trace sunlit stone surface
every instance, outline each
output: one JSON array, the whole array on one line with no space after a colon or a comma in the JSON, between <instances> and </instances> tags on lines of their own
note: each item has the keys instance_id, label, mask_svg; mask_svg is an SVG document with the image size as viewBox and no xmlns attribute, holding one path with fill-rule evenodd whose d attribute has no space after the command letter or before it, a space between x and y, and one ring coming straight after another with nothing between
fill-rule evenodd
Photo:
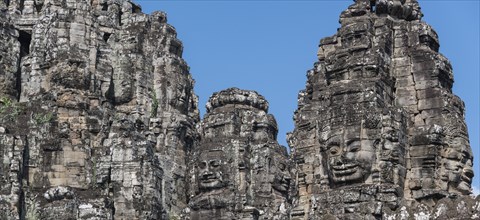
<instances>
[{"instance_id":1,"label":"sunlit stone surface","mask_svg":"<svg viewBox=\"0 0 480 220\"><path fill-rule=\"evenodd\" d=\"M0 219L230 219L476 219L480 218L480 198L470 197L473 174L473 157L464 118L464 104L452 91L453 77L451 64L439 52L438 36L428 24L424 23L418 2L414 0L357 0L340 15L340 27L337 33L321 40L316 64L308 73L306 87L299 95L298 110L294 113L295 129L288 136L291 153L277 142L278 127L273 115L268 114L268 101L257 92L232 88L217 92L210 97L205 117L200 121L196 96L193 92L194 82L182 57L183 47L162 11L146 15L137 4L128 0L4 0L0 2Z\"/></svg>"}]
</instances>

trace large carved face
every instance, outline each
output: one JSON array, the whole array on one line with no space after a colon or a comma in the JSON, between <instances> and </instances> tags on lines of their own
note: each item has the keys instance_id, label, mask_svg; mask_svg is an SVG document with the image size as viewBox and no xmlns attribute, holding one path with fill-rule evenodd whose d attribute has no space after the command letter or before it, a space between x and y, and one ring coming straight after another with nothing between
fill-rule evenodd
<instances>
[{"instance_id":1,"label":"large carved face","mask_svg":"<svg viewBox=\"0 0 480 220\"><path fill-rule=\"evenodd\" d=\"M289 190L291 181L291 177L286 160L286 158L279 156L278 157L274 157L274 161L272 161L271 172L273 174L272 187L274 189L282 193L287 193Z\"/></svg>"},{"instance_id":2,"label":"large carved face","mask_svg":"<svg viewBox=\"0 0 480 220\"><path fill-rule=\"evenodd\" d=\"M343 184L363 183L370 177L372 166L375 161L375 140L362 140L360 137L360 129L357 131L347 130L336 133L328 138L326 142L326 153L329 178L332 184L338 184L345 185Z\"/></svg>"},{"instance_id":3,"label":"large carved face","mask_svg":"<svg viewBox=\"0 0 480 220\"><path fill-rule=\"evenodd\" d=\"M472 165L472 153L467 140L461 137L456 137L453 141L449 148L445 150L445 156L444 165L446 170L445 174L448 175L448 180L459 192L464 193L469 193L472 180L474 175Z\"/></svg>"},{"instance_id":4,"label":"large carved face","mask_svg":"<svg viewBox=\"0 0 480 220\"><path fill-rule=\"evenodd\" d=\"M180 84L175 86L172 92L173 93L172 96L174 98L170 99L170 101L171 105L175 107L177 110L181 111L185 111L185 108L186 110L188 105L187 88L184 86ZM186 86L188 83L188 82L184 82Z\"/></svg>"},{"instance_id":5,"label":"large carved face","mask_svg":"<svg viewBox=\"0 0 480 220\"><path fill-rule=\"evenodd\" d=\"M221 188L225 186L225 180L224 178L225 170L226 172L224 162L225 156L224 152L220 150L214 151L207 151L200 154L199 160L197 166L198 167L197 174L197 178L199 182L199 188L204 191L207 190L207 191L212 189Z\"/></svg>"}]
</instances>

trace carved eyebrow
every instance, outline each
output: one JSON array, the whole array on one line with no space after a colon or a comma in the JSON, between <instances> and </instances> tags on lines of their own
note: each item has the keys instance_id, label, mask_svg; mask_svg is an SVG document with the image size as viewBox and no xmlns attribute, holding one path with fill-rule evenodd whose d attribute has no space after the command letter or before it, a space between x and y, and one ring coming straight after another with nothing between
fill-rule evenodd
<instances>
[{"instance_id":1,"label":"carved eyebrow","mask_svg":"<svg viewBox=\"0 0 480 220\"><path fill-rule=\"evenodd\" d=\"M327 137L326 140L327 142L336 141L340 141L341 137L339 134L334 134L332 135Z\"/></svg>"},{"instance_id":2,"label":"carved eyebrow","mask_svg":"<svg viewBox=\"0 0 480 220\"><path fill-rule=\"evenodd\" d=\"M336 135L337 136L332 136L330 137L326 140L327 146L336 145L340 145L341 140L340 136Z\"/></svg>"},{"instance_id":3,"label":"carved eyebrow","mask_svg":"<svg viewBox=\"0 0 480 220\"><path fill-rule=\"evenodd\" d=\"M341 145L338 143L340 142L336 140L332 140L328 142L327 145L327 146L331 146L338 145L336 146Z\"/></svg>"},{"instance_id":4,"label":"carved eyebrow","mask_svg":"<svg viewBox=\"0 0 480 220\"><path fill-rule=\"evenodd\" d=\"M466 151L462 151L462 154L467 157L470 158L468 157L472 157L471 156L470 152Z\"/></svg>"},{"instance_id":5,"label":"carved eyebrow","mask_svg":"<svg viewBox=\"0 0 480 220\"><path fill-rule=\"evenodd\" d=\"M358 138L353 138L355 139L351 139L347 141L347 146L352 144L356 142L359 142L361 140Z\"/></svg>"}]
</instances>

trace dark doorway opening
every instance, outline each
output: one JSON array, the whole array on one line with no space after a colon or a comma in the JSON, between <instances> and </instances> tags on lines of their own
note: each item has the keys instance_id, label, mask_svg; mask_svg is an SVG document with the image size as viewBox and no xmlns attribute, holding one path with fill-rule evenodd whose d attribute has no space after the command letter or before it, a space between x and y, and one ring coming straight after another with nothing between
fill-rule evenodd
<instances>
[{"instance_id":1,"label":"dark doorway opening","mask_svg":"<svg viewBox=\"0 0 480 220\"><path fill-rule=\"evenodd\" d=\"M43 5L41 4L35 3L35 8L38 14L39 13L40 13L43 7Z\"/></svg>"},{"instance_id":2,"label":"dark doorway opening","mask_svg":"<svg viewBox=\"0 0 480 220\"><path fill-rule=\"evenodd\" d=\"M20 30L18 39L20 43L20 55L17 68L16 77L16 81L17 101L21 100L20 99L21 93L22 87L21 89L22 79L22 66L21 64L24 57L30 54L31 36L32 35L28 32Z\"/></svg>"},{"instance_id":3,"label":"dark doorway opening","mask_svg":"<svg viewBox=\"0 0 480 220\"><path fill-rule=\"evenodd\" d=\"M123 12L121 11L119 11L118 16L119 22L119 26L122 26L123 25L122 20Z\"/></svg>"},{"instance_id":4,"label":"dark doorway opening","mask_svg":"<svg viewBox=\"0 0 480 220\"><path fill-rule=\"evenodd\" d=\"M31 35L31 34L25 31L21 31L20 29L19 33L19 37L18 39L20 43L20 56L23 57L29 54L30 53Z\"/></svg>"},{"instance_id":5,"label":"dark doorway opening","mask_svg":"<svg viewBox=\"0 0 480 220\"><path fill-rule=\"evenodd\" d=\"M23 10L25 5L24 2L26 0L20 0L19 8L20 12L22 12L23 15Z\"/></svg>"},{"instance_id":6,"label":"dark doorway opening","mask_svg":"<svg viewBox=\"0 0 480 220\"><path fill-rule=\"evenodd\" d=\"M108 3L106 2L101 4L102 6L102 11L108 11Z\"/></svg>"},{"instance_id":7,"label":"dark doorway opening","mask_svg":"<svg viewBox=\"0 0 480 220\"><path fill-rule=\"evenodd\" d=\"M104 41L107 42L111 35L111 33L104 33L103 38Z\"/></svg>"}]
</instances>

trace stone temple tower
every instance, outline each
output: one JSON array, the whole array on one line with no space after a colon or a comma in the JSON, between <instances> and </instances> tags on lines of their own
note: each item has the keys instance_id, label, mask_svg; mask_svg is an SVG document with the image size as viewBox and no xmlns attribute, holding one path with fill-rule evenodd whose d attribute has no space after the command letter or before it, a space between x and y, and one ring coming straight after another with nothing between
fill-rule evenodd
<instances>
[{"instance_id":1,"label":"stone temple tower","mask_svg":"<svg viewBox=\"0 0 480 220\"><path fill-rule=\"evenodd\" d=\"M165 12L155 12L150 15L143 14L139 5L129 0L1 0L0 5L0 95L1 99L0 144L0 219L161 219L176 218L187 204L186 187L186 160L196 137L195 125L199 120L197 98L193 92L193 80L189 72L189 68L182 58L183 47L181 41L177 39L175 28L168 24Z\"/></svg>"},{"instance_id":2,"label":"stone temple tower","mask_svg":"<svg viewBox=\"0 0 480 220\"><path fill-rule=\"evenodd\" d=\"M16 220L21 219L174 219L207 220L223 219L262 220L371 219L478 219L480 215L480 197L471 197L472 167L473 158L464 117L464 103L452 93L453 76L451 63L439 52L438 36L430 26L421 20L422 14L417 0L357 0L340 15L340 27L337 33L320 41L318 60L309 72L305 89L299 93L298 108L294 115L295 129L288 136L291 154L277 142L278 127L273 115L268 114L268 101L257 92L232 88L215 93L210 97L205 117L200 120L193 80L188 66L182 57L183 47L164 12L142 13L140 6L130 0L0 0L0 219Z\"/></svg>"},{"instance_id":3,"label":"stone temple tower","mask_svg":"<svg viewBox=\"0 0 480 220\"><path fill-rule=\"evenodd\" d=\"M451 64L439 51L438 37L433 28L421 20L422 16L418 2L414 0L358 0L340 15L341 26L336 34L321 40L314 69L309 71L306 87L299 95L299 107L295 115L295 129L288 137L297 174L298 201L292 215L294 219L312 218L331 215L343 219L368 219L381 217L405 204L421 203L433 208L442 198L454 198L471 193L472 167L472 152L469 144L467 130L464 118L464 103L452 91L453 78Z\"/></svg>"},{"instance_id":4,"label":"stone temple tower","mask_svg":"<svg viewBox=\"0 0 480 220\"><path fill-rule=\"evenodd\" d=\"M287 156L286 148L278 144L276 140L278 131L277 124L273 116L268 113L268 103L264 97L253 91L231 88L216 93L211 96L207 105L207 113L199 125L200 142L193 152L192 165L192 171L194 178L192 182L192 198L189 204L189 210L187 214L190 219L260 219L270 219L274 217L280 219L287 219L290 207L290 190L293 183L290 172L290 166Z\"/></svg>"}]
</instances>

